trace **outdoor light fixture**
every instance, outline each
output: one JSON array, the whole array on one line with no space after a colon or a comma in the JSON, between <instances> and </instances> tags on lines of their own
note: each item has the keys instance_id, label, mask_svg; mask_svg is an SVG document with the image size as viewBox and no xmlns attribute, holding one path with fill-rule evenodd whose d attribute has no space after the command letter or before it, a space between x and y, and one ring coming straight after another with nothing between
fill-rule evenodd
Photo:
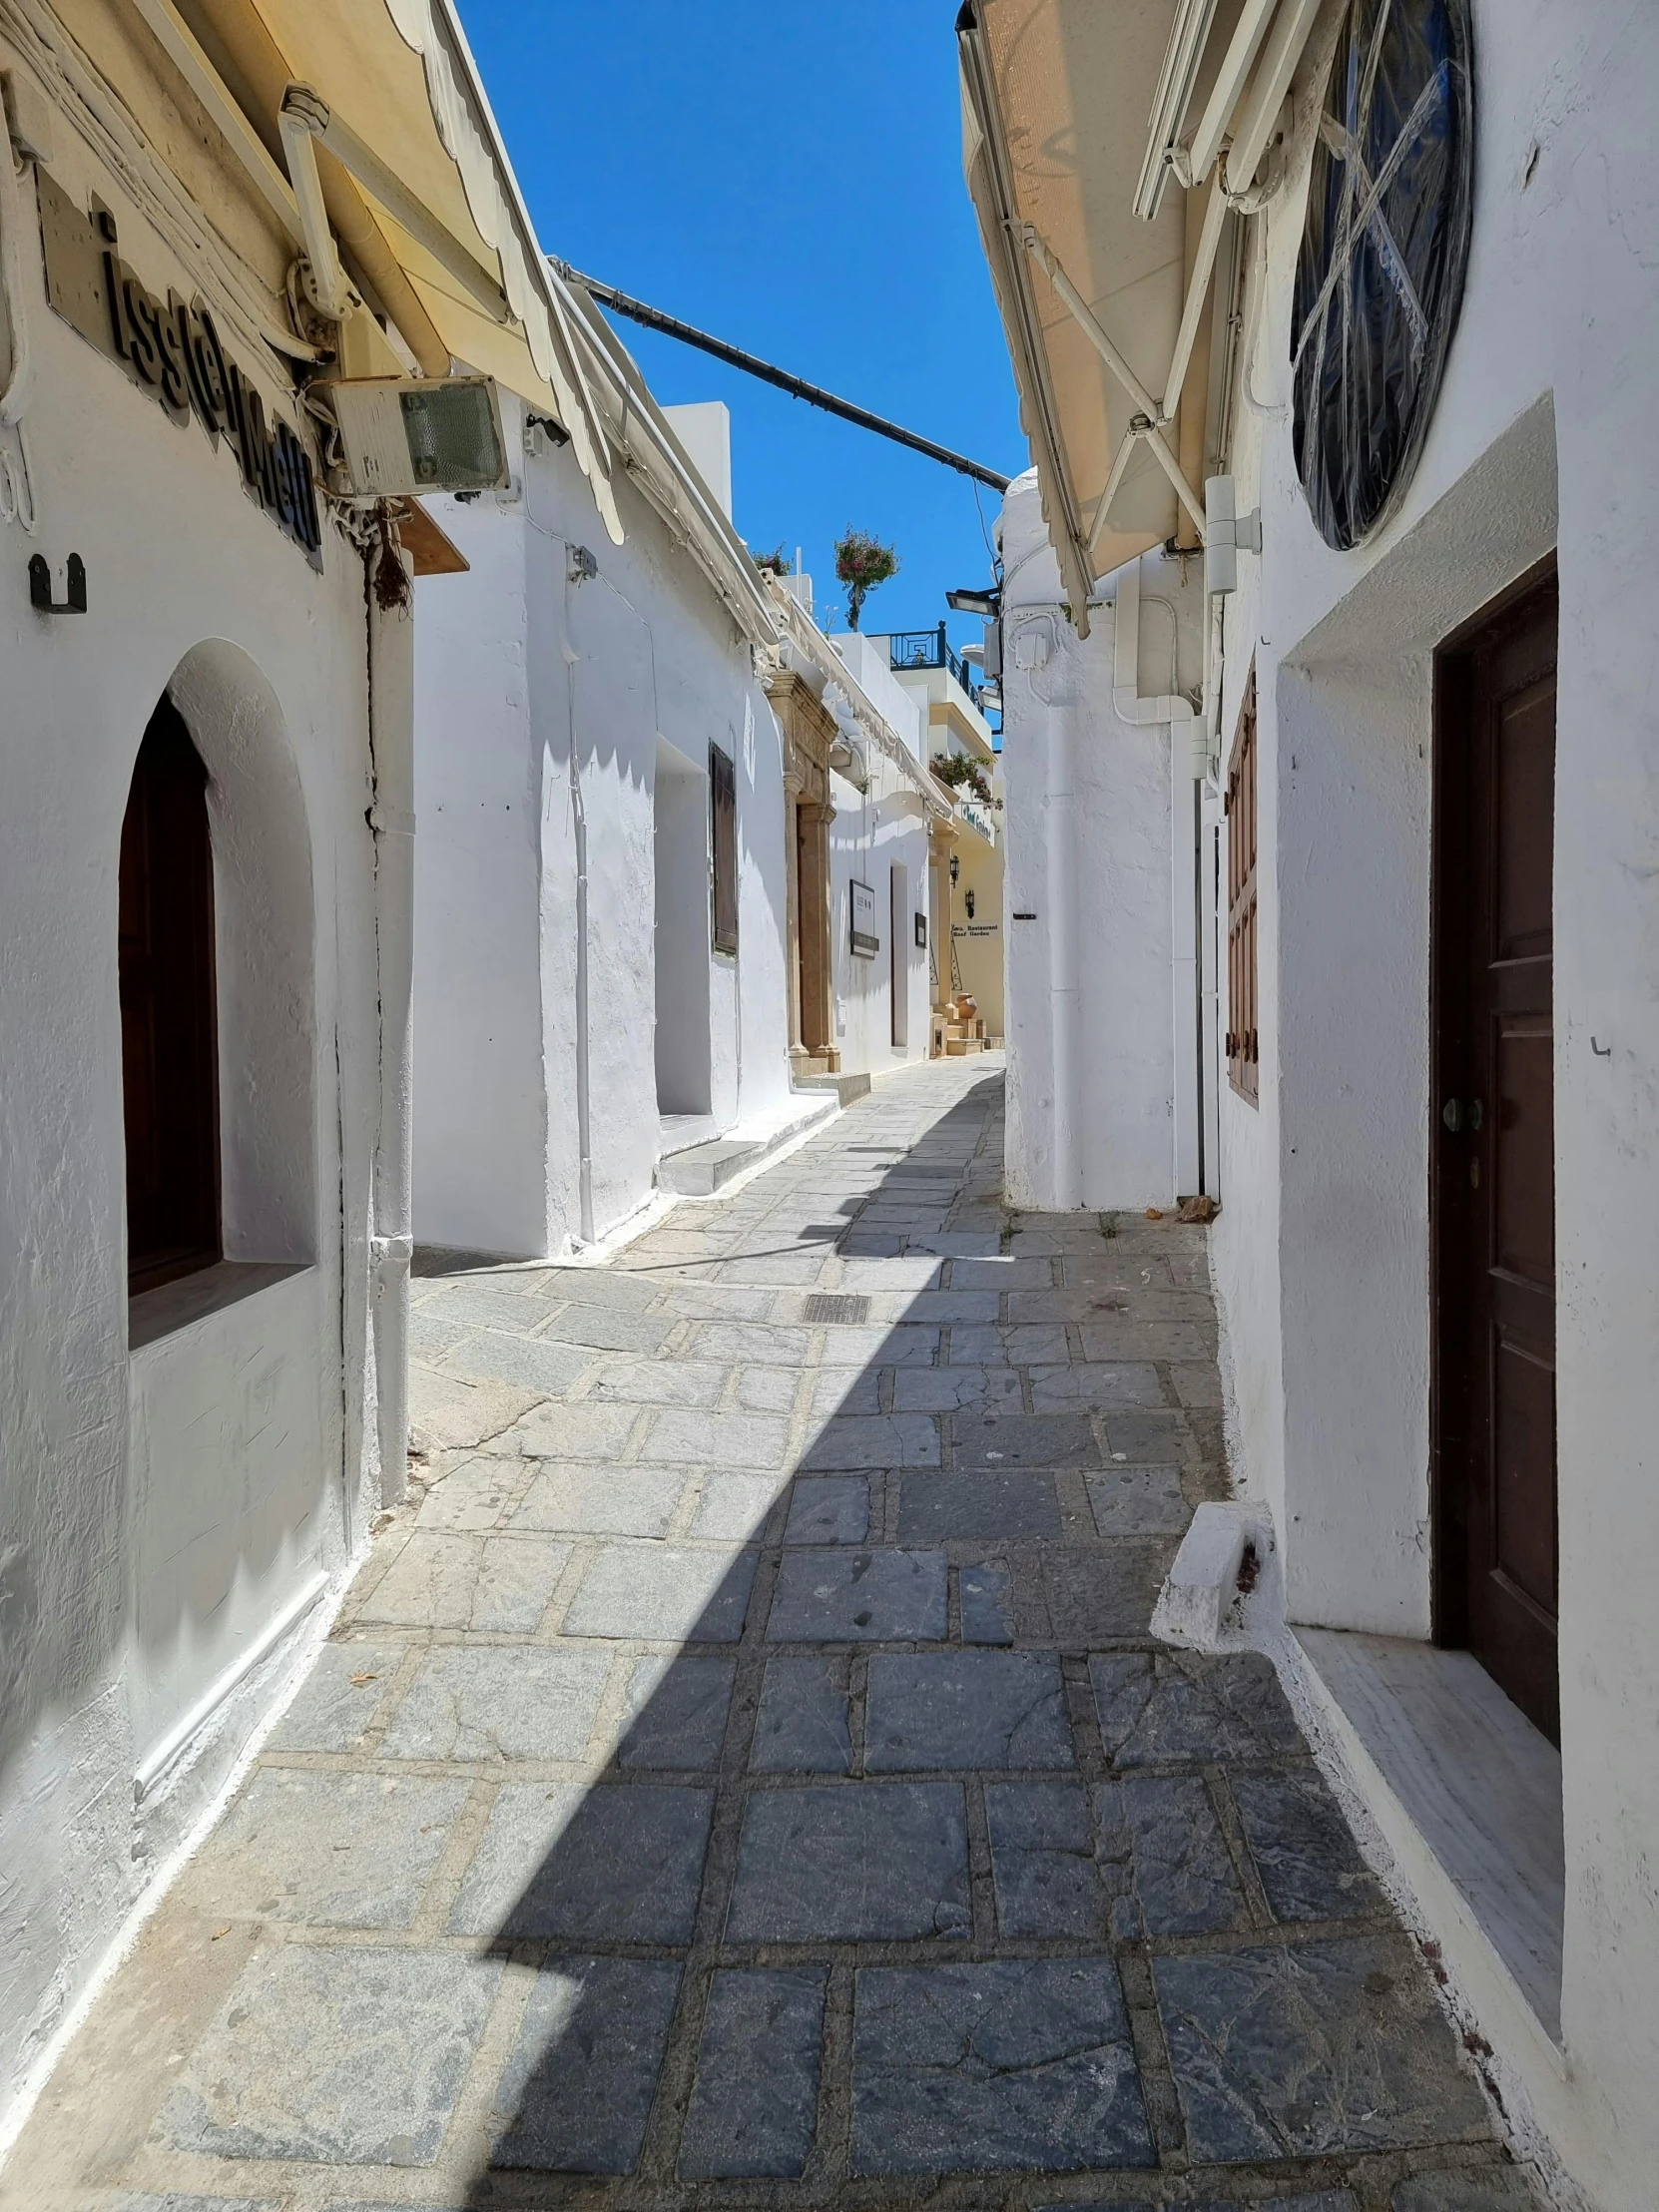
<instances>
[{"instance_id":1,"label":"outdoor light fixture","mask_svg":"<svg viewBox=\"0 0 1659 2212\"><path fill-rule=\"evenodd\" d=\"M333 488L353 495L374 496L497 489L508 483L506 452L494 382L488 376L417 379L381 377L323 381L310 389L330 404L340 432L341 462L333 473Z\"/></svg>"},{"instance_id":2,"label":"outdoor light fixture","mask_svg":"<svg viewBox=\"0 0 1659 2212\"><path fill-rule=\"evenodd\" d=\"M970 886L964 895L965 912L969 921L973 920L975 912L976 896L974 889Z\"/></svg>"},{"instance_id":3,"label":"outdoor light fixture","mask_svg":"<svg viewBox=\"0 0 1659 2212\"><path fill-rule=\"evenodd\" d=\"M960 862L959 854L952 852L949 859L949 875L953 888L959 878Z\"/></svg>"},{"instance_id":4,"label":"outdoor light fixture","mask_svg":"<svg viewBox=\"0 0 1659 2212\"><path fill-rule=\"evenodd\" d=\"M1205 560L1205 585L1210 597L1236 591L1238 579L1237 551L1243 548L1260 556L1263 546L1260 508L1244 516L1237 515L1234 479L1227 474L1206 479Z\"/></svg>"},{"instance_id":5,"label":"outdoor light fixture","mask_svg":"<svg viewBox=\"0 0 1659 2212\"><path fill-rule=\"evenodd\" d=\"M945 595L947 604L954 611L977 615L987 620L995 619L1000 609L1000 595L994 590L965 588L947 591Z\"/></svg>"}]
</instances>

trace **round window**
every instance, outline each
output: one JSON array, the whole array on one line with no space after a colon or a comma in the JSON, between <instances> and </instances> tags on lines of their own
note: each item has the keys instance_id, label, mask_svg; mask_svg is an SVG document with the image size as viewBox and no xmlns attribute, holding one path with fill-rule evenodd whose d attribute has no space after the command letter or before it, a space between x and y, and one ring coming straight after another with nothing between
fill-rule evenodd
<instances>
[{"instance_id":1,"label":"round window","mask_svg":"<svg viewBox=\"0 0 1659 2212\"><path fill-rule=\"evenodd\" d=\"M1350 0L1331 73L1314 160L1292 313L1293 439L1298 469L1314 520L1326 542L1341 551L1358 545L1385 519L1410 482L1430 420L1457 316L1470 237L1474 137L1469 0Z\"/></svg>"}]
</instances>

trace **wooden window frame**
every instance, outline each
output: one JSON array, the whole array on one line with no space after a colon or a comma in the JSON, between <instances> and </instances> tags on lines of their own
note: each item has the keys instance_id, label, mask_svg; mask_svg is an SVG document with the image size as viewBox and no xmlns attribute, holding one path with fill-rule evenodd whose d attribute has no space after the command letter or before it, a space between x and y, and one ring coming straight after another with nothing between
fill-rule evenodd
<instances>
[{"instance_id":1,"label":"wooden window frame","mask_svg":"<svg viewBox=\"0 0 1659 2212\"><path fill-rule=\"evenodd\" d=\"M1229 764L1226 803L1228 830L1228 959L1229 991L1226 1048L1230 1087L1251 1106L1259 1106L1260 1062L1258 967L1258 759L1256 673L1252 658Z\"/></svg>"},{"instance_id":2,"label":"wooden window frame","mask_svg":"<svg viewBox=\"0 0 1659 2212\"><path fill-rule=\"evenodd\" d=\"M734 759L713 742L709 749L711 831L711 896L712 942L715 952L735 956L739 948L739 925L736 781Z\"/></svg>"}]
</instances>

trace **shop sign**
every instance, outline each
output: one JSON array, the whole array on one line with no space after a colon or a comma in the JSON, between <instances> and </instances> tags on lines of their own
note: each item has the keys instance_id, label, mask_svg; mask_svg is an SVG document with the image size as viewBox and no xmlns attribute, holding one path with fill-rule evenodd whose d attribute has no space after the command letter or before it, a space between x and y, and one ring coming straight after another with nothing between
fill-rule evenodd
<instances>
[{"instance_id":1,"label":"shop sign","mask_svg":"<svg viewBox=\"0 0 1659 2212\"><path fill-rule=\"evenodd\" d=\"M982 938L998 933L998 924L993 921L965 924L954 924L952 930L953 938Z\"/></svg>"},{"instance_id":2,"label":"shop sign","mask_svg":"<svg viewBox=\"0 0 1659 2212\"><path fill-rule=\"evenodd\" d=\"M868 958L873 957L879 952L880 940L876 932L874 890L868 885L853 879L850 883L850 944L853 955Z\"/></svg>"},{"instance_id":3,"label":"shop sign","mask_svg":"<svg viewBox=\"0 0 1659 2212\"><path fill-rule=\"evenodd\" d=\"M211 311L199 295L189 303L174 289L161 300L120 258L115 216L95 200L89 217L42 170L37 172L48 296L51 306L96 347L119 362L134 383L154 397L177 426L186 426L193 414L216 445L223 436L237 456L246 491L321 572L322 535L311 458L293 430L279 418L269 426L261 393L224 349Z\"/></svg>"}]
</instances>

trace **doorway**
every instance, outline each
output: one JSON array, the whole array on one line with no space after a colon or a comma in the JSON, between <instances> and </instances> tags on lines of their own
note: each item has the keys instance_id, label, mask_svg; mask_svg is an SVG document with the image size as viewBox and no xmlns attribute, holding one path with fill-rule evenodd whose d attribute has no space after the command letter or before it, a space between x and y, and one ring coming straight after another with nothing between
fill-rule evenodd
<instances>
[{"instance_id":1,"label":"doorway","mask_svg":"<svg viewBox=\"0 0 1659 2212\"><path fill-rule=\"evenodd\" d=\"M904 864L894 862L890 868L889 908L890 978L890 1041L894 1050L907 1051L909 1023L908 870Z\"/></svg>"},{"instance_id":2,"label":"doorway","mask_svg":"<svg viewBox=\"0 0 1659 2212\"><path fill-rule=\"evenodd\" d=\"M708 778L673 747L658 742L653 799L655 904L655 1069L659 1117L706 1117L711 1111L710 991L711 898L711 845Z\"/></svg>"},{"instance_id":3,"label":"doorway","mask_svg":"<svg viewBox=\"0 0 1659 2212\"><path fill-rule=\"evenodd\" d=\"M1435 765L1432 911L1431 1269L1434 1364L1431 1413L1436 1641L1466 1647L1545 1736L1559 1743L1557 1632L1558 1523L1555 1365L1552 931L1557 590L1552 558L1441 647L1435 657Z\"/></svg>"}]
</instances>

